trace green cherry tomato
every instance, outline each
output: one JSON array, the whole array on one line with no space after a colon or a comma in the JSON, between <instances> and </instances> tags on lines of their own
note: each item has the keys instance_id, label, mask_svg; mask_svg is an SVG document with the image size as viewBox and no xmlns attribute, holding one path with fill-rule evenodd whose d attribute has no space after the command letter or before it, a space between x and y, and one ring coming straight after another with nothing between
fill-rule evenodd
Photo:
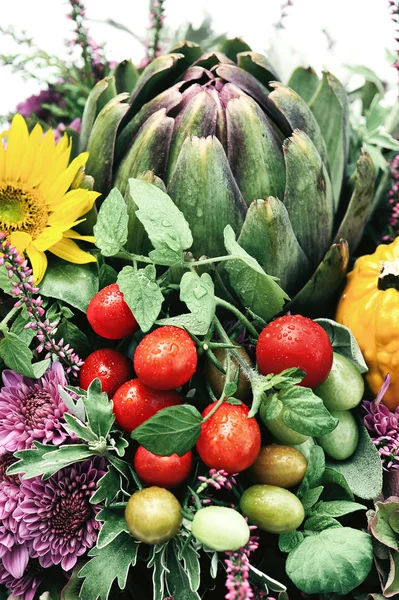
<instances>
[{"instance_id":1,"label":"green cherry tomato","mask_svg":"<svg viewBox=\"0 0 399 600\"><path fill-rule=\"evenodd\" d=\"M212 550L221 552L230 551L234 551L246 545L250 536L250 530L246 521L242 515L235 510L231 508L216 506L211 506L200 509L195 515L192 524L192 532L193 536L208 548Z\"/></svg>"},{"instance_id":2,"label":"green cherry tomato","mask_svg":"<svg viewBox=\"0 0 399 600\"><path fill-rule=\"evenodd\" d=\"M278 441L286 444L295 446L303 443L308 440L308 436L306 436L293 430L284 423L282 419L282 414L275 418L267 420L265 417L266 405L262 403L259 414L261 419L267 428Z\"/></svg>"},{"instance_id":3,"label":"green cherry tomato","mask_svg":"<svg viewBox=\"0 0 399 600\"><path fill-rule=\"evenodd\" d=\"M303 506L299 499L291 492L280 487L268 485L255 485L245 490L240 501L240 508L244 516L248 517L249 521L263 530L275 534L288 533L298 528L303 521L305 515Z\"/></svg>"},{"instance_id":4,"label":"green cherry tomato","mask_svg":"<svg viewBox=\"0 0 399 600\"><path fill-rule=\"evenodd\" d=\"M319 444L330 457L339 460L344 460L350 457L354 452L357 446L359 437L358 428L356 421L351 412L345 411L331 410L331 415L339 420L337 427L330 433L317 439Z\"/></svg>"},{"instance_id":5,"label":"green cherry tomato","mask_svg":"<svg viewBox=\"0 0 399 600\"><path fill-rule=\"evenodd\" d=\"M218 397L222 394L226 377L212 362L208 357L205 362L205 376L215 395ZM241 400L245 400L249 397L251 390L251 386L249 381L240 368L239 373L237 390L233 397ZM213 352L217 360L224 369L226 369L227 363L227 351L222 348L216 348ZM231 381L235 381L235 380L239 366L235 358L231 354ZM236 344L238 348L239 353L249 366L252 366L251 360L245 349Z\"/></svg>"},{"instance_id":6,"label":"green cherry tomato","mask_svg":"<svg viewBox=\"0 0 399 600\"><path fill-rule=\"evenodd\" d=\"M147 544L153 545L162 543L175 536L178 532L182 522L181 509L181 505L173 494L164 488L153 486L134 493L129 500L125 512L126 523L130 533L137 539Z\"/></svg>"},{"instance_id":7,"label":"green cherry tomato","mask_svg":"<svg viewBox=\"0 0 399 600\"><path fill-rule=\"evenodd\" d=\"M354 364L346 358L338 353L333 353L333 366L326 380L318 387L313 392L320 397L328 410L349 410L357 406L360 402L363 396L364 390L364 381L360 372Z\"/></svg>"},{"instance_id":8,"label":"green cherry tomato","mask_svg":"<svg viewBox=\"0 0 399 600\"><path fill-rule=\"evenodd\" d=\"M256 482L262 484L267 484L284 488L289 488L298 485L304 477L307 469L307 460L301 452L294 448L289 446L272 444L261 448L259 455L249 469L249 473Z\"/></svg>"}]
</instances>

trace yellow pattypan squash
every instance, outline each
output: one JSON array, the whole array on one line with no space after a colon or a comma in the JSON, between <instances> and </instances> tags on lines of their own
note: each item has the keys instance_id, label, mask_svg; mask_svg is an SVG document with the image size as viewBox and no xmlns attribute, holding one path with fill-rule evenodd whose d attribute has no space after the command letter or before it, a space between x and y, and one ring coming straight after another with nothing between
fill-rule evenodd
<instances>
[{"instance_id":1,"label":"yellow pattypan squash","mask_svg":"<svg viewBox=\"0 0 399 600\"><path fill-rule=\"evenodd\" d=\"M399 404L399 236L392 244L378 246L374 254L362 256L356 261L353 271L347 276L347 284L339 303L336 316L336 320L350 329L356 337L369 369L366 378L371 391L376 395L381 387L387 372L391 377L391 384L384 396L382 401L389 409L394 410Z\"/></svg>"}]
</instances>

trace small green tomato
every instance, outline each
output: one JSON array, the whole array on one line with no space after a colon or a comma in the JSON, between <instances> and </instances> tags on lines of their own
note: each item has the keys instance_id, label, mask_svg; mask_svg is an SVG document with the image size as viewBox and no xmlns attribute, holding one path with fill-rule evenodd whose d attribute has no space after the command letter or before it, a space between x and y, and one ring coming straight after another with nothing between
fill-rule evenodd
<instances>
[{"instance_id":1,"label":"small green tomato","mask_svg":"<svg viewBox=\"0 0 399 600\"><path fill-rule=\"evenodd\" d=\"M282 414L275 418L267 420L265 417L266 405L262 404L260 409L259 416L267 428L278 441L282 443L295 446L304 443L309 437L295 431L284 423L282 419Z\"/></svg>"},{"instance_id":2,"label":"small green tomato","mask_svg":"<svg viewBox=\"0 0 399 600\"><path fill-rule=\"evenodd\" d=\"M217 506L210 506L198 510L194 517L192 524L192 532L193 536L208 548L212 550L221 552L230 551L234 551L246 545L250 536L250 530L246 521L242 515L235 510L230 508Z\"/></svg>"},{"instance_id":3,"label":"small green tomato","mask_svg":"<svg viewBox=\"0 0 399 600\"><path fill-rule=\"evenodd\" d=\"M344 460L350 457L354 452L357 446L359 437L358 429L356 421L351 412L345 411L331 410L331 415L339 420L337 427L330 433L317 439L319 444L330 457L339 460Z\"/></svg>"},{"instance_id":4,"label":"small green tomato","mask_svg":"<svg viewBox=\"0 0 399 600\"><path fill-rule=\"evenodd\" d=\"M346 358L338 353L333 353L333 366L326 380L318 387L313 392L320 397L328 410L349 410L357 406L360 402L363 396L364 390L364 381L360 372L354 364Z\"/></svg>"},{"instance_id":5,"label":"small green tomato","mask_svg":"<svg viewBox=\"0 0 399 600\"><path fill-rule=\"evenodd\" d=\"M288 533L298 528L304 520L305 515L303 506L299 499L291 492L280 487L269 485L255 485L245 490L240 501L240 508L244 516L248 517L249 521L263 530L275 534Z\"/></svg>"}]
</instances>

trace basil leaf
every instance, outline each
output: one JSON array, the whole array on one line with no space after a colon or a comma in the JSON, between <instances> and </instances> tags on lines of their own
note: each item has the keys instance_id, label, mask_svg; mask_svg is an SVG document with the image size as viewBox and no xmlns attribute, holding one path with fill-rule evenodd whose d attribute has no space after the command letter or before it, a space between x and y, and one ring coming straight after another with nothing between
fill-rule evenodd
<instances>
[{"instance_id":1,"label":"basil leaf","mask_svg":"<svg viewBox=\"0 0 399 600\"><path fill-rule=\"evenodd\" d=\"M311 447L309 454L308 467L304 478L297 492L297 497L302 498L306 492L310 489L318 487L320 485L325 469L325 457L323 449L319 446L315 445Z\"/></svg>"},{"instance_id":2,"label":"basil leaf","mask_svg":"<svg viewBox=\"0 0 399 600\"><path fill-rule=\"evenodd\" d=\"M279 391L278 396L283 405L282 418L284 423L296 431L305 435L317 437L327 434L334 430L338 422L327 409L321 399L313 393L312 389L293 385L289 387L285 387Z\"/></svg>"},{"instance_id":3,"label":"basil leaf","mask_svg":"<svg viewBox=\"0 0 399 600\"><path fill-rule=\"evenodd\" d=\"M83 312L86 312L90 301L98 291L99 287L98 272L98 267L97 263L79 264L70 263L58 258L51 258L45 275L40 285L40 293L44 296L54 298L61 300Z\"/></svg>"},{"instance_id":4,"label":"basil leaf","mask_svg":"<svg viewBox=\"0 0 399 600\"><path fill-rule=\"evenodd\" d=\"M160 312L164 298L160 288L156 282L156 270L153 264L137 271L132 267L128 266L124 267L118 276L117 282L126 302L131 310L140 327L143 332L149 331L154 324Z\"/></svg>"},{"instance_id":5,"label":"basil leaf","mask_svg":"<svg viewBox=\"0 0 399 600\"><path fill-rule=\"evenodd\" d=\"M311 512L312 516L316 515L324 517L340 517L354 512L360 510L367 510L367 507L361 504L355 502L347 501L336 501L324 502L322 501L317 504L313 508Z\"/></svg>"},{"instance_id":6,"label":"basil leaf","mask_svg":"<svg viewBox=\"0 0 399 600\"><path fill-rule=\"evenodd\" d=\"M318 501L320 496L323 491L323 486L317 486L306 491L303 495L301 499L305 512L305 514L309 514L310 510Z\"/></svg>"},{"instance_id":7,"label":"basil leaf","mask_svg":"<svg viewBox=\"0 0 399 600\"><path fill-rule=\"evenodd\" d=\"M214 293L214 285L212 279L209 274L205 273L200 276L195 272L186 272L181 279L180 288L180 299L188 306L190 313L170 318L159 320L157 324L166 325L174 325L186 329L194 335L204 335L208 332L215 314L216 304Z\"/></svg>"},{"instance_id":8,"label":"basil leaf","mask_svg":"<svg viewBox=\"0 0 399 600\"><path fill-rule=\"evenodd\" d=\"M326 467L322 482L324 486L324 499L329 500L347 500L354 501L354 496L344 476L339 472L331 468Z\"/></svg>"},{"instance_id":9,"label":"basil leaf","mask_svg":"<svg viewBox=\"0 0 399 600\"><path fill-rule=\"evenodd\" d=\"M300 531L294 531L284 534L280 534L278 539L278 543L280 551L284 553L288 553L292 551L303 541L304 537L303 533Z\"/></svg>"},{"instance_id":10,"label":"basil leaf","mask_svg":"<svg viewBox=\"0 0 399 600\"><path fill-rule=\"evenodd\" d=\"M109 285L116 283L118 274L116 270L109 265L103 264L99 270L99 288L100 290Z\"/></svg>"},{"instance_id":11,"label":"basil leaf","mask_svg":"<svg viewBox=\"0 0 399 600\"><path fill-rule=\"evenodd\" d=\"M97 548L101 549L105 547L109 544L122 532L129 533L125 517L125 506L116 508L111 506L111 507L102 509L96 516L97 521L104 522L99 533L97 541Z\"/></svg>"},{"instance_id":12,"label":"basil leaf","mask_svg":"<svg viewBox=\"0 0 399 600\"><path fill-rule=\"evenodd\" d=\"M189 226L183 214L168 195L156 186L137 179L129 179L130 194L138 209L135 214L144 227L155 249L150 252L150 257L155 263L166 266L183 263L183 252L192 246L193 240Z\"/></svg>"},{"instance_id":13,"label":"basil leaf","mask_svg":"<svg viewBox=\"0 0 399 600\"><path fill-rule=\"evenodd\" d=\"M326 594L330 593L347 594L363 582L372 568L373 554L371 537L362 531L350 528L341 528L335 527L324 530L316 536L306 537L300 545L289 554L286 564L286 572L296 586L303 592L307 594Z\"/></svg>"},{"instance_id":14,"label":"basil leaf","mask_svg":"<svg viewBox=\"0 0 399 600\"><path fill-rule=\"evenodd\" d=\"M101 391L101 384L100 380L96 378L91 383L87 391L87 396L83 398L83 401L86 411L88 422L91 429L97 436L105 438L107 437L114 422L113 406L106 393Z\"/></svg>"},{"instance_id":15,"label":"basil leaf","mask_svg":"<svg viewBox=\"0 0 399 600\"><path fill-rule=\"evenodd\" d=\"M79 573L79 577L84 578L80 594L80 598L87 600L108 600L111 590L113 582L116 580L120 590L126 589L125 588L130 567L136 565L139 544L132 536L124 532L122 532L110 543L102 549L94 548L88 553L91 558L83 567Z\"/></svg>"},{"instance_id":16,"label":"basil leaf","mask_svg":"<svg viewBox=\"0 0 399 600\"><path fill-rule=\"evenodd\" d=\"M262 415L263 419L269 420L277 418L283 410L283 405L279 398L278 393L273 393L268 396L263 402L262 404L264 408Z\"/></svg>"},{"instance_id":17,"label":"basil leaf","mask_svg":"<svg viewBox=\"0 0 399 600\"><path fill-rule=\"evenodd\" d=\"M108 257L116 255L122 249L126 243L128 238L128 218L127 207L123 197L117 188L114 188L103 202L99 211L96 224L93 229L96 240L95 241L96 245L101 251L102 255Z\"/></svg>"},{"instance_id":18,"label":"basil leaf","mask_svg":"<svg viewBox=\"0 0 399 600\"><path fill-rule=\"evenodd\" d=\"M228 275L230 285L240 300L243 306L247 307L264 320L268 321L274 316L282 310L285 300L290 300L288 296L276 282L276 278L269 275L264 271L257 261L244 250L236 241L233 229L228 224L224 231L224 235L225 247L229 254L237 257L237 260L232 260L225 263L224 268Z\"/></svg>"},{"instance_id":19,"label":"basil leaf","mask_svg":"<svg viewBox=\"0 0 399 600\"><path fill-rule=\"evenodd\" d=\"M148 450L161 456L169 456L175 453L181 456L193 448L201 433L202 417L198 410L193 406L185 404L185 405L169 407L161 410L133 431L131 437Z\"/></svg>"},{"instance_id":20,"label":"basil leaf","mask_svg":"<svg viewBox=\"0 0 399 600\"><path fill-rule=\"evenodd\" d=\"M331 517L327 516L313 516L306 520L304 527L305 531L312 531L320 532L332 527L342 527L342 525L335 519Z\"/></svg>"},{"instance_id":21,"label":"basil leaf","mask_svg":"<svg viewBox=\"0 0 399 600\"><path fill-rule=\"evenodd\" d=\"M353 455L344 461L335 461L329 458L326 465L342 474L346 480L352 492L361 499L369 500L375 498L381 493L383 480L382 475L382 463L378 451L372 441L365 427L359 420L358 424L359 434L359 440L358 445Z\"/></svg>"},{"instance_id":22,"label":"basil leaf","mask_svg":"<svg viewBox=\"0 0 399 600\"><path fill-rule=\"evenodd\" d=\"M323 318L314 320L327 332L334 351L342 355L355 364L361 373L366 373L368 369L358 344L351 330L345 326L337 323L332 320Z\"/></svg>"},{"instance_id":23,"label":"basil leaf","mask_svg":"<svg viewBox=\"0 0 399 600\"><path fill-rule=\"evenodd\" d=\"M12 332L8 332L0 342L0 355L7 367L25 376L33 378L39 378L45 373L49 366L51 361L48 359L32 364L33 354L24 340Z\"/></svg>"},{"instance_id":24,"label":"basil leaf","mask_svg":"<svg viewBox=\"0 0 399 600\"><path fill-rule=\"evenodd\" d=\"M92 352L92 347L85 333L69 320L63 319L57 330L57 340L64 339L64 342L69 344L80 357L85 358Z\"/></svg>"}]
</instances>

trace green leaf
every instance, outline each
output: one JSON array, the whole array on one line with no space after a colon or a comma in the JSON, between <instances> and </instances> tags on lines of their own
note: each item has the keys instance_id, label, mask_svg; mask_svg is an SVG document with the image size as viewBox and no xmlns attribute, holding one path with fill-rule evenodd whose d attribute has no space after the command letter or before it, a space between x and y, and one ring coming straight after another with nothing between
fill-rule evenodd
<instances>
[{"instance_id":1,"label":"green leaf","mask_svg":"<svg viewBox=\"0 0 399 600\"><path fill-rule=\"evenodd\" d=\"M225 263L224 268L228 274L230 284L244 306L249 308L259 316L267 321L280 312L284 305L284 301L290 299L287 295L279 286L276 282L274 277L267 275L257 261L246 252L236 241L233 229L228 224L224 231L225 246L229 254L237 257L237 260L233 260Z\"/></svg>"},{"instance_id":2,"label":"green leaf","mask_svg":"<svg viewBox=\"0 0 399 600\"><path fill-rule=\"evenodd\" d=\"M103 264L99 270L99 289L103 289L105 287L114 283L116 283L118 275L117 271L107 264Z\"/></svg>"},{"instance_id":3,"label":"green leaf","mask_svg":"<svg viewBox=\"0 0 399 600\"><path fill-rule=\"evenodd\" d=\"M308 466L305 476L298 490L297 495L301 499L308 490L319 486L322 480L325 469L325 457L323 449L319 446L314 445L311 448L309 453Z\"/></svg>"},{"instance_id":4,"label":"green leaf","mask_svg":"<svg viewBox=\"0 0 399 600\"><path fill-rule=\"evenodd\" d=\"M173 325L187 329L192 335L204 335L208 332L215 314L216 304L214 293L214 285L211 276L204 272L200 277L196 272L193 271L184 273L180 285L180 300L184 302L190 310L190 314L185 314L175 317L159 320L157 324L166 325Z\"/></svg>"},{"instance_id":5,"label":"green leaf","mask_svg":"<svg viewBox=\"0 0 399 600\"><path fill-rule=\"evenodd\" d=\"M67 425L66 429L71 433L75 433L79 440L83 440L89 442L96 441L100 438L86 425L81 421L74 416L67 413L67 412L63 414Z\"/></svg>"},{"instance_id":6,"label":"green leaf","mask_svg":"<svg viewBox=\"0 0 399 600\"><path fill-rule=\"evenodd\" d=\"M283 409L283 405L279 398L277 393L273 393L268 396L267 399L263 401L263 405L265 408L262 414L262 417L267 420L275 419L279 416Z\"/></svg>"},{"instance_id":7,"label":"green leaf","mask_svg":"<svg viewBox=\"0 0 399 600\"><path fill-rule=\"evenodd\" d=\"M162 546L160 551L158 546L155 546L153 550L153 556L147 564L147 568L152 568L153 596L153 600L164 600L165 594L165 576L168 569L167 565L168 545L168 542Z\"/></svg>"},{"instance_id":8,"label":"green leaf","mask_svg":"<svg viewBox=\"0 0 399 600\"><path fill-rule=\"evenodd\" d=\"M352 501L354 500L354 496L344 476L339 472L331 468L326 467L324 474L322 482L324 486L324 498L328 500L341 500L343 499Z\"/></svg>"},{"instance_id":9,"label":"green leaf","mask_svg":"<svg viewBox=\"0 0 399 600\"><path fill-rule=\"evenodd\" d=\"M395 551L399 551L399 536L392 526L391 521L392 515L394 515L399 508L399 502L397 501L397 497L394 496L384 501L376 501L375 506L376 510L374 516L369 524L373 536L382 544Z\"/></svg>"},{"instance_id":10,"label":"green leaf","mask_svg":"<svg viewBox=\"0 0 399 600\"><path fill-rule=\"evenodd\" d=\"M123 197L117 188L113 188L102 204L97 217L97 222L93 230L96 240L96 245L104 256L108 257L116 255L126 244L128 237L128 218L127 207Z\"/></svg>"},{"instance_id":11,"label":"green leaf","mask_svg":"<svg viewBox=\"0 0 399 600\"><path fill-rule=\"evenodd\" d=\"M273 376L272 381L271 379L272 386L278 389L282 389L288 386L296 385L302 381L306 375L305 371L295 367L283 370L285 371Z\"/></svg>"},{"instance_id":12,"label":"green leaf","mask_svg":"<svg viewBox=\"0 0 399 600\"><path fill-rule=\"evenodd\" d=\"M317 486L306 491L303 495L301 499L305 512L305 514L309 514L310 510L318 501L320 496L324 489L324 486Z\"/></svg>"},{"instance_id":13,"label":"green leaf","mask_svg":"<svg viewBox=\"0 0 399 600\"><path fill-rule=\"evenodd\" d=\"M267 593L269 589L275 592L285 593L286 588L283 584L272 578L268 575L264 573L249 563L249 581L255 585L261 590ZM280 593L279 598L280 600Z\"/></svg>"},{"instance_id":14,"label":"green leaf","mask_svg":"<svg viewBox=\"0 0 399 600\"><path fill-rule=\"evenodd\" d=\"M342 525L335 519L331 517L327 516L320 516L316 515L306 520L304 527L305 531L311 531L320 532L326 529L334 527L342 527Z\"/></svg>"},{"instance_id":15,"label":"green leaf","mask_svg":"<svg viewBox=\"0 0 399 600\"><path fill-rule=\"evenodd\" d=\"M68 343L78 355L84 358L88 356L92 351L92 347L85 333L69 320L63 319L58 328L56 337L57 341L63 338L65 343Z\"/></svg>"},{"instance_id":16,"label":"green leaf","mask_svg":"<svg viewBox=\"0 0 399 600\"><path fill-rule=\"evenodd\" d=\"M41 377L49 367L51 360L47 359L32 365L33 354L24 340L12 332L8 332L0 342L0 355L7 367L19 373L28 377L37 378Z\"/></svg>"},{"instance_id":17,"label":"green leaf","mask_svg":"<svg viewBox=\"0 0 399 600\"><path fill-rule=\"evenodd\" d=\"M289 554L286 564L286 572L296 586L306 594L325 594L335 592L341 594L347 594L363 582L372 568L373 554L371 537L367 534L356 529L335 527L324 530L316 536L306 537L294 551Z\"/></svg>"},{"instance_id":18,"label":"green leaf","mask_svg":"<svg viewBox=\"0 0 399 600\"><path fill-rule=\"evenodd\" d=\"M366 373L368 369L358 344L351 330L345 326L337 323L330 319L323 318L314 320L327 332L334 351L342 355L355 364L361 373Z\"/></svg>"},{"instance_id":19,"label":"green leaf","mask_svg":"<svg viewBox=\"0 0 399 600\"><path fill-rule=\"evenodd\" d=\"M67 584L63 588L61 592L60 600L76 600L79 598L79 594L81 586L81 581L78 576L78 573L82 565L82 562L78 562L74 569L73 568L72 574Z\"/></svg>"},{"instance_id":20,"label":"green leaf","mask_svg":"<svg viewBox=\"0 0 399 600\"><path fill-rule=\"evenodd\" d=\"M0 266L0 287L4 292L9 294L13 288L12 284L13 282L18 283L18 279L14 274L11 279L10 277L9 279L9 272L6 268L4 264Z\"/></svg>"},{"instance_id":21,"label":"green leaf","mask_svg":"<svg viewBox=\"0 0 399 600\"><path fill-rule=\"evenodd\" d=\"M283 405L282 416L283 421L287 426L300 433L316 437L326 434L334 430L338 422L330 413L324 405L323 401L315 395L311 389L299 386L292 385L279 391L278 396Z\"/></svg>"},{"instance_id":22,"label":"green leaf","mask_svg":"<svg viewBox=\"0 0 399 600\"><path fill-rule=\"evenodd\" d=\"M97 436L105 438L107 437L114 422L113 407L112 403L105 392L101 392L101 383L99 379L94 379L87 390L87 396L83 400L85 407L90 428Z\"/></svg>"},{"instance_id":23,"label":"green leaf","mask_svg":"<svg viewBox=\"0 0 399 600\"><path fill-rule=\"evenodd\" d=\"M190 585L190 581L187 573L178 558L178 548L173 542L169 545L168 560L168 567L169 571L166 575L167 586L169 594L175 600L199 600L200 598L197 592L191 590Z\"/></svg>"},{"instance_id":24,"label":"green leaf","mask_svg":"<svg viewBox=\"0 0 399 600\"><path fill-rule=\"evenodd\" d=\"M170 407L163 409L134 430L130 436L148 450L161 456L169 456L175 453L181 456L193 448L201 433L202 417L198 410L192 406L187 404L185 405Z\"/></svg>"},{"instance_id":25,"label":"green leaf","mask_svg":"<svg viewBox=\"0 0 399 600\"><path fill-rule=\"evenodd\" d=\"M82 398L84 397L77 394L79 399L75 399L60 385L58 385L58 391L65 405L70 413L78 418L82 422L86 420L86 412ZM84 394L86 395L86 391Z\"/></svg>"},{"instance_id":26,"label":"green leaf","mask_svg":"<svg viewBox=\"0 0 399 600\"><path fill-rule=\"evenodd\" d=\"M150 254L150 258L157 264L169 266L183 262L183 251L191 247L193 240L188 224L182 212L178 209L169 196L157 187L146 182L135 179L129 179L130 195L139 209L135 214L143 225L155 249Z\"/></svg>"},{"instance_id":27,"label":"green leaf","mask_svg":"<svg viewBox=\"0 0 399 600\"><path fill-rule=\"evenodd\" d=\"M366 429L363 424L358 422L359 436L359 440L358 445L353 455L344 461L334 461L329 459L326 465L343 474L353 494L363 499L371 499L375 498L381 493L382 487L382 465L378 451L372 441Z\"/></svg>"},{"instance_id":28,"label":"green leaf","mask_svg":"<svg viewBox=\"0 0 399 600\"><path fill-rule=\"evenodd\" d=\"M122 532L129 533L125 517L125 507L112 507L104 508L95 516L97 521L103 522L101 529L98 536L97 545L97 549L102 549L108 545Z\"/></svg>"},{"instance_id":29,"label":"green leaf","mask_svg":"<svg viewBox=\"0 0 399 600\"><path fill-rule=\"evenodd\" d=\"M107 473L97 482L97 490L91 498L89 503L98 504L104 501L105 506L109 506L121 490L121 476L118 472L112 465L108 465Z\"/></svg>"},{"instance_id":30,"label":"green leaf","mask_svg":"<svg viewBox=\"0 0 399 600\"><path fill-rule=\"evenodd\" d=\"M355 502L347 501L334 501L324 502L322 501L317 504L313 508L311 512L312 516L316 515L320 516L333 517L340 517L354 512L360 510L367 510L367 507L361 504Z\"/></svg>"},{"instance_id":31,"label":"green leaf","mask_svg":"<svg viewBox=\"0 0 399 600\"><path fill-rule=\"evenodd\" d=\"M94 548L89 552L89 556L93 557L89 562L85 564L78 576L84 579L80 594L80 600L108 600L113 582L116 580L120 590L125 589L130 566L134 566L136 563L139 544L129 534L122 532L112 542L102 549Z\"/></svg>"},{"instance_id":32,"label":"green leaf","mask_svg":"<svg viewBox=\"0 0 399 600\"><path fill-rule=\"evenodd\" d=\"M190 589L194 592L198 591L200 584L200 555L191 543L185 544L184 539L180 538L175 538L175 543L179 550L178 558L183 560L184 569L189 580Z\"/></svg>"},{"instance_id":33,"label":"green leaf","mask_svg":"<svg viewBox=\"0 0 399 600\"><path fill-rule=\"evenodd\" d=\"M49 261L49 265L44 278L40 285L40 293L44 296L54 298L61 300L85 313L90 301L98 291L99 287L98 274L98 267L97 263L82 264L82 265L70 263L58 258L54 258Z\"/></svg>"},{"instance_id":34,"label":"green leaf","mask_svg":"<svg viewBox=\"0 0 399 600\"><path fill-rule=\"evenodd\" d=\"M95 454L85 445L66 445L59 448L52 446L42 444L38 442L34 442L35 449L18 451L13 455L20 460L11 465L7 471L9 475L23 474L22 479L29 479L43 474L43 479L48 479L61 469L70 465L76 462L80 462L93 456Z\"/></svg>"},{"instance_id":35,"label":"green leaf","mask_svg":"<svg viewBox=\"0 0 399 600\"><path fill-rule=\"evenodd\" d=\"M23 342L28 346L29 346L36 333L32 328L24 329L26 324L32 320L24 307L13 323L11 327L10 332L17 336L21 342Z\"/></svg>"},{"instance_id":36,"label":"green leaf","mask_svg":"<svg viewBox=\"0 0 399 600\"><path fill-rule=\"evenodd\" d=\"M160 288L156 282L156 270L154 265L149 265L142 269L136 271L133 267L129 266L124 267L118 276L117 282L126 302L131 310L140 327L143 332L149 331L154 324L160 312L164 298Z\"/></svg>"},{"instance_id":37,"label":"green leaf","mask_svg":"<svg viewBox=\"0 0 399 600\"><path fill-rule=\"evenodd\" d=\"M125 453L127 447L128 449L129 443L123 436L123 432L117 429L113 429L110 433L110 438L109 443L112 448L114 448L119 457L124 457Z\"/></svg>"},{"instance_id":38,"label":"green leaf","mask_svg":"<svg viewBox=\"0 0 399 600\"><path fill-rule=\"evenodd\" d=\"M278 543L280 551L284 553L288 553L292 551L303 541L304 537L303 533L299 531L294 531L284 534L280 534L278 539Z\"/></svg>"}]
</instances>

